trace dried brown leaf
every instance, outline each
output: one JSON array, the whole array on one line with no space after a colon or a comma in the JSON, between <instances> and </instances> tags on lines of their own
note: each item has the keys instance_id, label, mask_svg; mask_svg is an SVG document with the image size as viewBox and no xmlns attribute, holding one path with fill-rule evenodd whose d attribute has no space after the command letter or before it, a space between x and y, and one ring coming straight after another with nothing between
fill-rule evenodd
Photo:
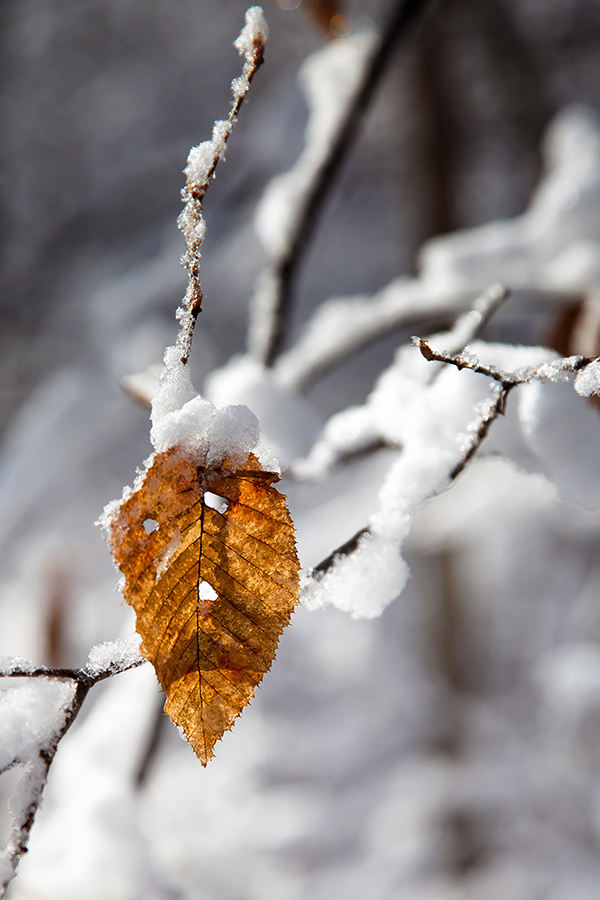
<instances>
[{"instance_id":1,"label":"dried brown leaf","mask_svg":"<svg viewBox=\"0 0 600 900\"><path fill-rule=\"evenodd\" d=\"M204 766L214 754L212 748L250 700L274 658L280 634L288 623L298 599L298 564L293 527L284 497L272 485L279 477L263 470L252 453L241 467L226 459L218 468L200 468L177 448L152 456L143 479L107 517L108 539L115 559L125 578L124 599L135 609L143 654L151 661L167 697L165 711L185 735Z\"/></svg>"}]
</instances>

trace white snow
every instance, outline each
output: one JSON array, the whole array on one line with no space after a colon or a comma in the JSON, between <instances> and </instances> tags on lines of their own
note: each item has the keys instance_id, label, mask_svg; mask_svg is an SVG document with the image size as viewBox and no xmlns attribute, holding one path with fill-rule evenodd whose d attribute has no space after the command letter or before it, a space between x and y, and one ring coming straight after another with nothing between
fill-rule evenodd
<instances>
[{"instance_id":1,"label":"white snow","mask_svg":"<svg viewBox=\"0 0 600 900\"><path fill-rule=\"evenodd\" d=\"M584 397L589 397L600 392L600 360L593 360L578 373L576 377L574 386L578 394Z\"/></svg>"},{"instance_id":2,"label":"white snow","mask_svg":"<svg viewBox=\"0 0 600 900\"><path fill-rule=\"evenodd\" d=\"M26 683L8 687L0 693L0 772L13 762L26 763L36 758L40 749L49 747L64 721L64 711L73 698L74 686L70 680L58 680L41 677L28 679Z\"/></svg>"},{"instance_id":3,"label":"white snow","mask_svg":"<svg viewBox=\"0 0 600 900\"><path fill-rule=\"evenodd\" d=\"M207 398L220 407L233 403L246 405L259 419L262 438L276 460L284 469L288 461L308 452L322 427L322 421L310 403L292 388L282 384L272 371L267 369L248 356L236 356L220 369L212 373L205 382L204 391ZM264 468L271 468L275 462L271 463Z\"/></svg>"},{"instance_id":4,"label":"white snow","mask_svg":"<svg viewBox=\"0 0 600 900\"><path fill-rule=\"evenodd\" d=\"M119 672L131 667L142 660L139 648L140 644L139 634L127 639L120 639L95 645L89 652L86 670L89 674L95 677L109 671Z\"/></svg>"},{"instance_id":5,"label":"white snow","mask_svg":"<svg viewBox=\"0 0 600 900\"><path fill-rule=\"evenodd\" d=\"M261 6L254 6L247 9L245 17L246 23L239 36L234 43L234 45L240 54L245 56L247 62L251 62L255 45L259 42L265 43L268 39L269 31Z\"/></svg>"},{"instance_id":6,"label":"white snow","mask_svg":"<svg viewBox=\"0 0 600 900\"><path fill-rule=\"evenodd\" d=\"M156 450L160 452L175 446L181 446L186 454L199 463L210 466L217 465L229 456L235 461L244 461L250 452L260 452L260 436L258 419L245 405L229 406L219 409L200 396L196 396L176 409L159 418L153 414L153 425L151 433L151 440Z\"/></svg>"}]
</instances>

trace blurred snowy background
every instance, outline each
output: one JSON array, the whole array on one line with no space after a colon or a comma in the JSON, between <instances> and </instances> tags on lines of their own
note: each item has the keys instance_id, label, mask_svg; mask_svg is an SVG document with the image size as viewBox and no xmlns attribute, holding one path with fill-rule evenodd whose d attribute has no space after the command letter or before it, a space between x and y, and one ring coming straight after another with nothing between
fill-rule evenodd
<instances>
[{"instance_id":1,"label":"blurred snowy background","mask_svg":"<svg viewBox=\"0 0 600 900\"><path fill-rule=\"evenodd\" d=\"M412 575L399 597L374 619L353 618L333 605L314 613L300 606L261 689L205 770L167 721L156 727L160 696L149 666L117 677L92 692L78 721L59 748L29 849L8 895L15 900L507 900L596 900L600 895L600 431L597 408L566 384L519 387L479 455L447 492L415 508L403 553ZM271 31L266 56L207 200L202 282L206 297L191 359L196 387L218 401L253 403L285 464L313 454L294 470L316 476L329 459L326 481L285 480L304 566L314 566L368 522L387 472L410 441L406 421L422 427L406 393L413 366L405 349L366 408L326 424L331 416L362 403L409 336L444 329L489 283L501 281L514 290L484 331L481 355L507 366L545 358L540 350L508 350L507 344L597 355L600 348L600 8L594 0L449 0L425 3L389 67L334 186L296 283L285 339L289 350L324 300L348 296L300 347L281 358L270 383L244 362L206 378L245 350L249 300L267 258L254 224L257 205L270 179L291 167L302 150L308 110L297 76L307 56L380 29L395 5L388 0L264 2ZM176 220L186 154L228 110L230 82L240 70L233 42L243 22L244 0L6 0L1 4L0 175L2 246L0 277L0 654L57 666L82 666L93 643L132 634L132 615L115 592L116 574L94 521L149 453L148 414L119 387L122 378L158 364L175 334L174 311L186 287ZM453 371L437 379L425 423L444 447L467 426L484 391L478 376ZM312 355L322 359L351 328L374 338L318 377L308 377ZM11 771L0 778L3 831L9 826L4 806L18 776ZM366 595L361 611L379 612Z\"/></svg>"}]
</instances>

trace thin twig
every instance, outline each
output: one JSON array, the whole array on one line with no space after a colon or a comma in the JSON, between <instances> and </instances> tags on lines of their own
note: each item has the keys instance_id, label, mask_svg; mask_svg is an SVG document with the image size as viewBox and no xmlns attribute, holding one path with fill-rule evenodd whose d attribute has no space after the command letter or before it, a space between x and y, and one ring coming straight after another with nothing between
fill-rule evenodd
<instances>
[{"instance_id":1,"label":"thin twig","mask_svg":"<svg viewBox=\"0 0 600 900\"><path fill-rule=\"evenodd\" d=\"M442 338L448 342L449 350L454 355L465 350L469 343L477 338L499 307L510 295L510 288L500 283L496 283L491 285L477 297L470 310L457 318L453 326ZM443 369L443 363L431 373L429 384L433 384Z\"/></svg>"},{"instance_id":2,"label":"thin twig","mask_svg":"<svg viewBox=\"0 0 600 900\"><path fill-rule=\"evenodd\" d=\"M460 460L452 470L449 475L449 481L454 481L463 470L473 457L488 434L492 424L499 416L505 414L506 404L509 393L517 386L516 382L500 388L495 399L481 418L476 429L474 430L472 439L467 449L464 450Z\"/></svg>"},{"instance_id":3,"label":"thin twig","mask_svg":"<svg viewBox=\"0 0 600 900\"><path fill-rule=\"evenodd\" d=\"M429 361L437 361L452 365L460 370L468 369L476 373L485 375L493 379L505 387L528 383L532 381L555 381L568 373L579 372L593 362L597 362L597 357L573 356L549 361L534 367L528 366L514 372L506 372L495 366L482 364L477 357L466 350L460 354L454 355L444 352L439 352L433 349L428 340L414 336L411 343L421 351L425 359Z\"/></svg>"},{"instance_id":4,"label":"thin twig","mask_svg":"<svg viewBox=\"0 0 600 900\"><path fill-rule=\"evenodd\" d=\"M284 341L286 324L291 303L294 279L306 253L320 214L333 187L336 176L345 161L358 133L359 126L377 90L394 51L416 16L426 4L428 0L401 0L396 5L395 9L365 70L361 84L354 94L327 155L318 169L307 193L285 251L276 260L271 274L276 287L276 298L271 311L270 331L262 350L262 363L271 368L281 351Z\"/></svg>"},{"instance_id":5,"label":"thin twig","mask_svg":"<svg viewBox=\"0 0 600 900\"><path fill-rule=\"evenodd\" d=\"M153 763L156 757L159 748L161 735L164 731L165 727L170 721L164 712L165 695L161 692L156 699L155 714L150 733L143 752L140 757L133 781L136 790L140 790L146 782Z\"/></svg>"},{"instance_id":6,"label":"thin twig","mask_svg":"<svg viewBox=\"0 0 600 900\"><path fill-rule=\"evenodd\" d=\"M316 580L320 580L326 572L330 570L338 558L349 555L356 550L360 540L370 534L370 529L365 527L356 532L350 539L336 549L316 566L312 569L312 575Z\"/></svg>"},{"instance_id":7,"label":"thin twig","mask_svg":"<svg viewBox=\"0 0 600 900\"><path fill-rule=\"evenodd\" d=\"M239 52L245 56L245 63L240 77L232 82L233 103L227 119L215 123L212 140L191 149L185 172L187 176L186 184L182 190L184 209L178 219L178 225L185 237L186 249L181 261L188 272L188 285L182 306L177 312L181 327L177 341L181 362L187 364L190 353L196 321L202 309L203 296L199 278L200 258L200 248L204 238L204 223L202 217L203 201L209 185L214 178L219 161L223 158L228 140L237 120L237 116L254 76L263 62L266 36L266 27L260 9L254 7L246 12L246 25L235 45ZM213 155L207 166L206 154Z\"/></svg>"}]
</instances>

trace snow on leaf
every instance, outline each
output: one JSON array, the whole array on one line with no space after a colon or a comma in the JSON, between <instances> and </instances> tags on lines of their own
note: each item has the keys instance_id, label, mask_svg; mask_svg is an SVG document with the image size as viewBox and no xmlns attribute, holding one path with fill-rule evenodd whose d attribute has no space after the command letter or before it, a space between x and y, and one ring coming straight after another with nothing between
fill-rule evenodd
<instances>
[{"instance_id":1,"label":"snow on leaf","mask_svg":"<svg viewBox=\"0 0 600 900\"><path fill-rule=\"evenodd\" d=\"M229 458L212 467L200 466L178 446L150 457L145 473L119 504L113 504L104 519L108 542L125 579L124 598L135 609L143 654L151 661L167 697L165 711L184 734L204 766L213 755L213 747L248 703L274 659L279 637L290 619L298 598L298 563L292 522L283 496L272 485L279 476L263 470L252 453L242 465ZM158 526L148 532L144 525L151 518ZM214 495L225 502L214 503Z\"/></svg>"}]
</instances>

